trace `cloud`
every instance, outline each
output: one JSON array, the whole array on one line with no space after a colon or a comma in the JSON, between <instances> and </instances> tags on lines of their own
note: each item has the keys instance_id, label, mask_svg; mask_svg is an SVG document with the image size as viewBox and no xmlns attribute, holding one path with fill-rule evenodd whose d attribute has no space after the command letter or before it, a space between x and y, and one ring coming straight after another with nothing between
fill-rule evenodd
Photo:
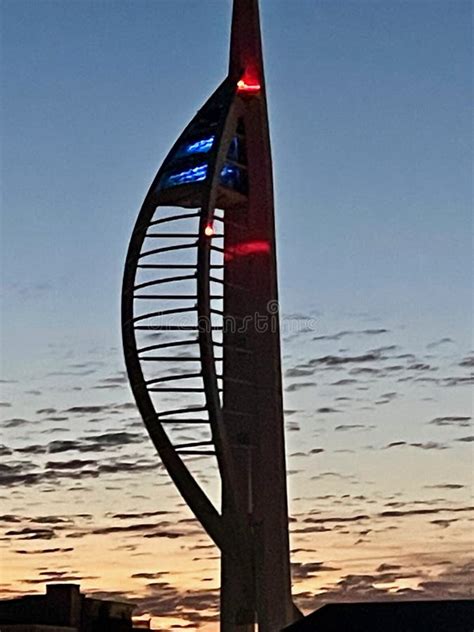
<instances>
[{"instance_id":1,"label":"cloud","mask_svg":"<svg viewBox=\"0 0 474 632\"><path fill-rule=\"evenodd\" d=\"M467 367L469 368L474 367L474 355L468 355L470 356L466 356L459 364L459 366L463 367Z\"/></svg>"},{"instance_id":2,"label":"cloud","mask_svg":"<svg viewBox=\"0 0 474 632\"><path fill-rule=\"evenodd\" d=\"M447 337L445 337L438 340L432 342L426 345L427 349L435 349L441 346L444 346L449 344L453 344L454 342L451 338Z\"/></svg>"},{"instance_id":3,"label":"cloud","mask_svg":"<svg viewBox=\"0 0 474 632\"><path fill-rule=\"evenodd\" d=\"M5 535L7 537L14 538L17 540L35 540L40 539L49 540L57 537L55 531L49 528L37 528L25 527L19 530L11 530L6 532Z\"/></svg>"},{"instance_id":4,"label":"cloud","mask_svg":"<svg viewBox=\"0 0 474 632\"><path fill-rule=\"evenodd\" d=\"M354 356L343 356L329 355L309 360L308 365L311 366L322 366L331 367L357 363L357 364L362 363L381 360L382 354L378 349L365 354Z\"/></svg>"},{"instance_id":5,"label":"cloud","mask_svg":"<svg viewBox=\"0 0 474 632\"><path fill-rule=\"evenodd\" d=\"M429 441L425 442L414 442L398 441L389 443L382 449L389 449L395 447L402 447L402 446L418 448L424 450L443 450L448 449L449 446L438 442Z\"/></svg>"},{"instance_id":6,"label":"cloud","mask_svg":"<svg viewBox=\"0 0 474 632\"><path fill-rule=\"evenodd\" d=\"M303 520L304 523L314 524L337 523L348 523L364 521L370 519L369 515L363 514L360 514L352 516L339 516L335 517L327 516L329 517L318 518L308 517Z\"/></svg>"},{"instance_id":7,"label":"cloud","mask_svg":"<svg viewBox=\"0 0 474 632\"><path fill-rule=\"evenodd\" d=\"M453 483L444 483L440 484L428 485L423 486L428 489L435 489L452 490L456 490L460 489L465 488L465 485L461 484Z\"/></svg>"},{"instance_id":8,"label":"cloud","mask_svg":"<svg viewBox=\"0 0 474 632\"><path fill-rule=\"evenodd\" d=\"M316 386L316 382L310 381L312 382L307 382L295 383L290 385L285 388L286 392L295 392L304 388L308 388L311 387Z\"/></svg>"},{"instance_id":9,"label":"cloud","mask_svg":"<svg viewBox=\"0 0 474 632\"><path fill-rule=\"evenodd\" d=\"M22 418L12 418L4 421L3 422L4 427L7 428L15 428L20 427L34 423L32 421Z\"/></svg>"},{"instance_id":10,"label":"cloud","mask_svg":"<svg viewBox=\"0 0 474 632\"><path fill-rule=\"evenodd\" d=\"M470 427L471 416L445 416L443 417L437 417L428 422L431 425L443 426L462 427Z\"/></svg>"},{"instance_id":11,"label":"cloud","mask_svg":"<svg viewBox=\"0 0 474 632\"><path fill-rule=\"evenodd\" d=\"M431 520L430 523L439 526L443 528L447 528L451 526L451 524L458 521L458 518L452 518L450 519L439 519Z\"/></svg>"},{"instance_id":12,"label":"cloud","mask_svg":"<svg viewBox=\"0 0 474 632\"><path fill-rule=\"evenodd\" d=\"M290 378L295 378L309 376L313 375L315 371L315 369L303 369L296 367L295 368L291 368L286 371L285 376L285 377Z\"/></svg>"},{"instance_id":13,"label":"cloud","mask_svg":"<svg viewBox=\"0 0 474 632\"><path fill-rule=\"evenodd\" d=\"M323 562L310 562L306 563L298 562L291 562L291 570L292 578L296 581L314 577L319 575L320 573L330 571L337 571L341 569L328 565Z\"/></svg>"},{"instance_id":14,"label":"cloud","mask_svg":"<svg viewBox=\"0 0 474 632\"><path fill-rule=\"evenodd\" d=\"M139 594L114 592L89 591L92 597L104 599L113 599L123 601L131 601L137 605L136 615L146 615L165 619L178 617L185 622L193 623L193 628L200 627L203 623L217 621L218 611L219 590L207 588L200 590L183 590L165 581L152 581L147 584L143 594L142 590ZM186 625L182 622L181 626Z\"/></svg>"},{"instance_id":15,"label":"cloud","mask_svg":"<svg viewBox=\"0 0 474 632\"><path fill-rule=\"evenodd\" d=\"M96 466L97 462L94 460L87 460L74 459L67 461L48 461L46 464L46 469L59 470L73 470L82 469L89 466Z\"/></svg>"},{"instance_id":16,"label":"cloud","mask_svg":"<svg viewBox=\"0 0 474 632\"><path fill-rule=\"evenodd\" d=\"M336 334L317 336L312 339L318 341L337 341L345 337L350 336L377 336L381 334L389 333L389 330L382 328L376 329L352 330L346 330L335 333Z\"/></svg>"},{"instance_id":17,"label":"cloud","mask_svg":"<svg viewBox=\"0 0 474 632\"><path fill-rule=\"evenodd\" d=\"M466 436L455 439L456 441L461 442L473 442L474 440L474 435L468 435L470 436Z\"/></svg>"},{"instance_id":18,"label":"cloud","mask_svg":"<svg viewBox=\"0 0 474 632\"><path fill-rule=\"evenodd\" d=\"M388 392L381 395L380 395L379 399L374 403L377 405L383 405L389 403L393 401L398 397L398 393L391 391L393 392Z\"/></svg>"},{"instance_id":19,"label":"cloud","mask_svg":"<svg viewBox=\"0 0 474 632\"><path fill-rule=\"evenodd\" d=\"M157 522L133 524L129 525L118 525L99 528L91 530L91 533L95 535L108 535L114 533L131 533L136 532L144 534L149 531L153 531L162 526L168 527L170 523L166 521L160 522L162 523Z\"/></svg>"},{"instance_id":20,"label":"cloud","mask_svg":"<svg viewBox=\"0 0 474 632\"><path fill-rule=\"evenodd\" d=\"M115 519L124 520L140 519L150 517L168 515L174 511L168 511L158 510L160 511L143 512L117 513L110 516Z\"/></svg>"},{"instance_id":21,"label":"cloud","mask_svg":"<svg viewBox=\"0 0 474 632\"><path fill-rule=\"evenodd\" d=\"M140 573L135 573L131 575L131 578L138 579L145 579L147 580L160 579L165 576L170 574L167 572L138 572Z\"/></svg>"},{"instance_id":22,"label":"cloud","mask_svg":"<svg viewBox=\"0 0 474 632\"><path fill-rule=\"evenodd\" d=\"M331 383L331 386L342 386L351 385L359 382L358 381L358 380L354 378L344 378L346 379L341 379L335 382Z\"/></svg>"},{"instance_id":23,"label":"cloud","mask_svg":"<svg viewBox=\"0 0 474 632\"><path fill-rule=\"evenodd\" d=\"M87 452L102 452L107 451L111 448L137 444L148 441L144 433L133 433L125 431L118 431L79 437L80 438L73 440L54 440L44 445L32 445L17 449L18 452L26 454L58 454L70 451Z\"/></svg>"},{"instance_id":24,"label":"cloud","mask_svg":"<svg viewBox=\"0 0 474 632\"><path fill-rule=\"evenodd\" d=\"M432 508L409 509L405 510L394 510L384 511L378 514L379 517L386 518L413 516L438 514L439 513L453 512L454 513L469 512L473 511L473 507L436 507Z\"/></svg>"},{"instance_id":25,"label":"cloud","mask_svg":"<svg viewBox=\"0 0 474 632\"><path fill-rule=\"evenodd\" d=\"M381 572L379 573L391 571L398 570L402 568L400 565L386 563L382 563L377 567L376 572Z\"/></svg>"},{"instance_id":26,"label":"cloud","mask_svg":"<svg viewBox=\"0 0 474 632\"><path fill-rule=\"evenodd\" d=\"M366 426L362 424L343 424L335 427L334 431L348 431L358 429L362 429L366 428Z\"/></svg>"},{"instance_id":27,"label":"cloud","mask_svg":"<svg viewBox=\"0 0 474 632\"><path fill-rule=\"evenodd\" d=\"M470 385L474 384L474 377L470 376L466 377L462 377L454 376L455 377L444 378L441 383L442 385L447 387L464 386Z\"/></svg>"},{"instance_id":28,"label":"cloud","mask_svg":"<svg viewBox=\"0 0 474 632\"><path fill-rule=\"evenodd\" d=\"M331 407L325 406L327 407L322 407L318 408L316 412L320 414L328 414L337 413L341 412L337 409Z\"/></svg>"},{"instance_id":29,"label":"cloud","mask_svg":"<svg viewBox=\"0 0 474 632\"><path fill-rule=\"evenodd\" d=\"M64 553L71 552L75 549L72 547L56 547L52 548L36 549L27 550L23 549L13 551L20 555L34 555L32 556L39 555L47 554Z\"/></svg>"}]
</instances>

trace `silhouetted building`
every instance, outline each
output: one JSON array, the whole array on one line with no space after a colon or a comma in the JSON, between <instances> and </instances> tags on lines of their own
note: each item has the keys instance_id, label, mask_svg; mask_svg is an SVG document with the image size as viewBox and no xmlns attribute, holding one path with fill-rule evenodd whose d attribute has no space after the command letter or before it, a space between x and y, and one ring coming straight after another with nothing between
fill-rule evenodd
<instances>
[{"instance_id":1,"label":"silhouetted building","mask_svg":"<svg viewBox=\"0 0 474 632\"><path fill-rule=\"evenodd\" d=\"M33 595L0 601L0 632L133 632L132 613L135 605L124 602L98 599L81 594L79 585L71 584L53 584L46 586L46 595Z\"/></svg>"},{"instance_id":2,"label":"silhouetted building","mask_svg":"<svg viewBox=\"0 0 474 632\"><path fill-rule=\"evenodd\" d=\"M446 600L444 601L407 601L329 604L324 606L297 622L285 628L283 632L474 632L474 600Z\"/></svg>"}]
</instances>

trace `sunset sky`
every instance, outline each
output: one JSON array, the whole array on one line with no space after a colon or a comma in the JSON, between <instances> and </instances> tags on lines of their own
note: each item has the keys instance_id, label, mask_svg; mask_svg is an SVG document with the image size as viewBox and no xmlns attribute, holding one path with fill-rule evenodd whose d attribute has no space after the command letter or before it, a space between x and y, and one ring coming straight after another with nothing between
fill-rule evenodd
<instances>
[{"instance_id":1,"label":"sunset sky","mask_svg":"<svg viewBox=\"0 0 474 632\"><path fill-rule=\"evenodd\" d=\"M468 596L473 574L472 451L472 218L471 130L472 60L471 3L467 1L409 0L260 0L275 179L294 595L297 605L307 613L327 601L399 598L452 598ZM46 582L57 580L79 582L84 591L133 601L158 630L216 631L219 553L190 513L163 470L134 406L124 370L120 333L120 286L128 240L145 192L173 141L227 72L231 0L40 1L4 0L1 7L2 67L2 395L0 556L2 597L43 591ZM216 474L204 458L193 464L209 493L217 495Z\"/></svg>"}]
</instances>

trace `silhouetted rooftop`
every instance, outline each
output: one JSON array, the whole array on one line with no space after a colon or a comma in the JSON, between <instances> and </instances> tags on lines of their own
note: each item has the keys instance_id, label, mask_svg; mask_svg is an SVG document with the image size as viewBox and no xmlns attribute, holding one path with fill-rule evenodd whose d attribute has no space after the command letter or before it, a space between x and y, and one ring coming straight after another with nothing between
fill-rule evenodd
<instances>
[{"instance_id":1,"label":"silhouetted rooftop","mask_svg":"<svg viewBox=\"0 0 474 632\"><path fill-rule=\"evenodd\" d=\"M444 601L404 601L328 604L324 606L297 622L285 628L284 632L474 632L474 600L446 600Z\"/></svg>"}]
</instances>

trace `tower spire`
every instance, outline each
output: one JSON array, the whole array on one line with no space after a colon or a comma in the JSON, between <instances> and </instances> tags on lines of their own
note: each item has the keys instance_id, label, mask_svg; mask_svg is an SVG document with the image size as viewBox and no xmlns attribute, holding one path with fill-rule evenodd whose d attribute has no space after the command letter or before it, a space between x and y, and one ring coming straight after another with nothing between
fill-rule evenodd
<instances>
[{"instance_id":1,"label":"tower spire","mask_svg":"<svg viewBox=\"0 0 474 632\"><path fill-rule=\"evenodd\" d=\"M241 80L247 85L256 85L263 86L264 82L263 59L258 0L234 0L232 20L230 53L229 74L236 82Z\"/></svg>"}]
</instances>

